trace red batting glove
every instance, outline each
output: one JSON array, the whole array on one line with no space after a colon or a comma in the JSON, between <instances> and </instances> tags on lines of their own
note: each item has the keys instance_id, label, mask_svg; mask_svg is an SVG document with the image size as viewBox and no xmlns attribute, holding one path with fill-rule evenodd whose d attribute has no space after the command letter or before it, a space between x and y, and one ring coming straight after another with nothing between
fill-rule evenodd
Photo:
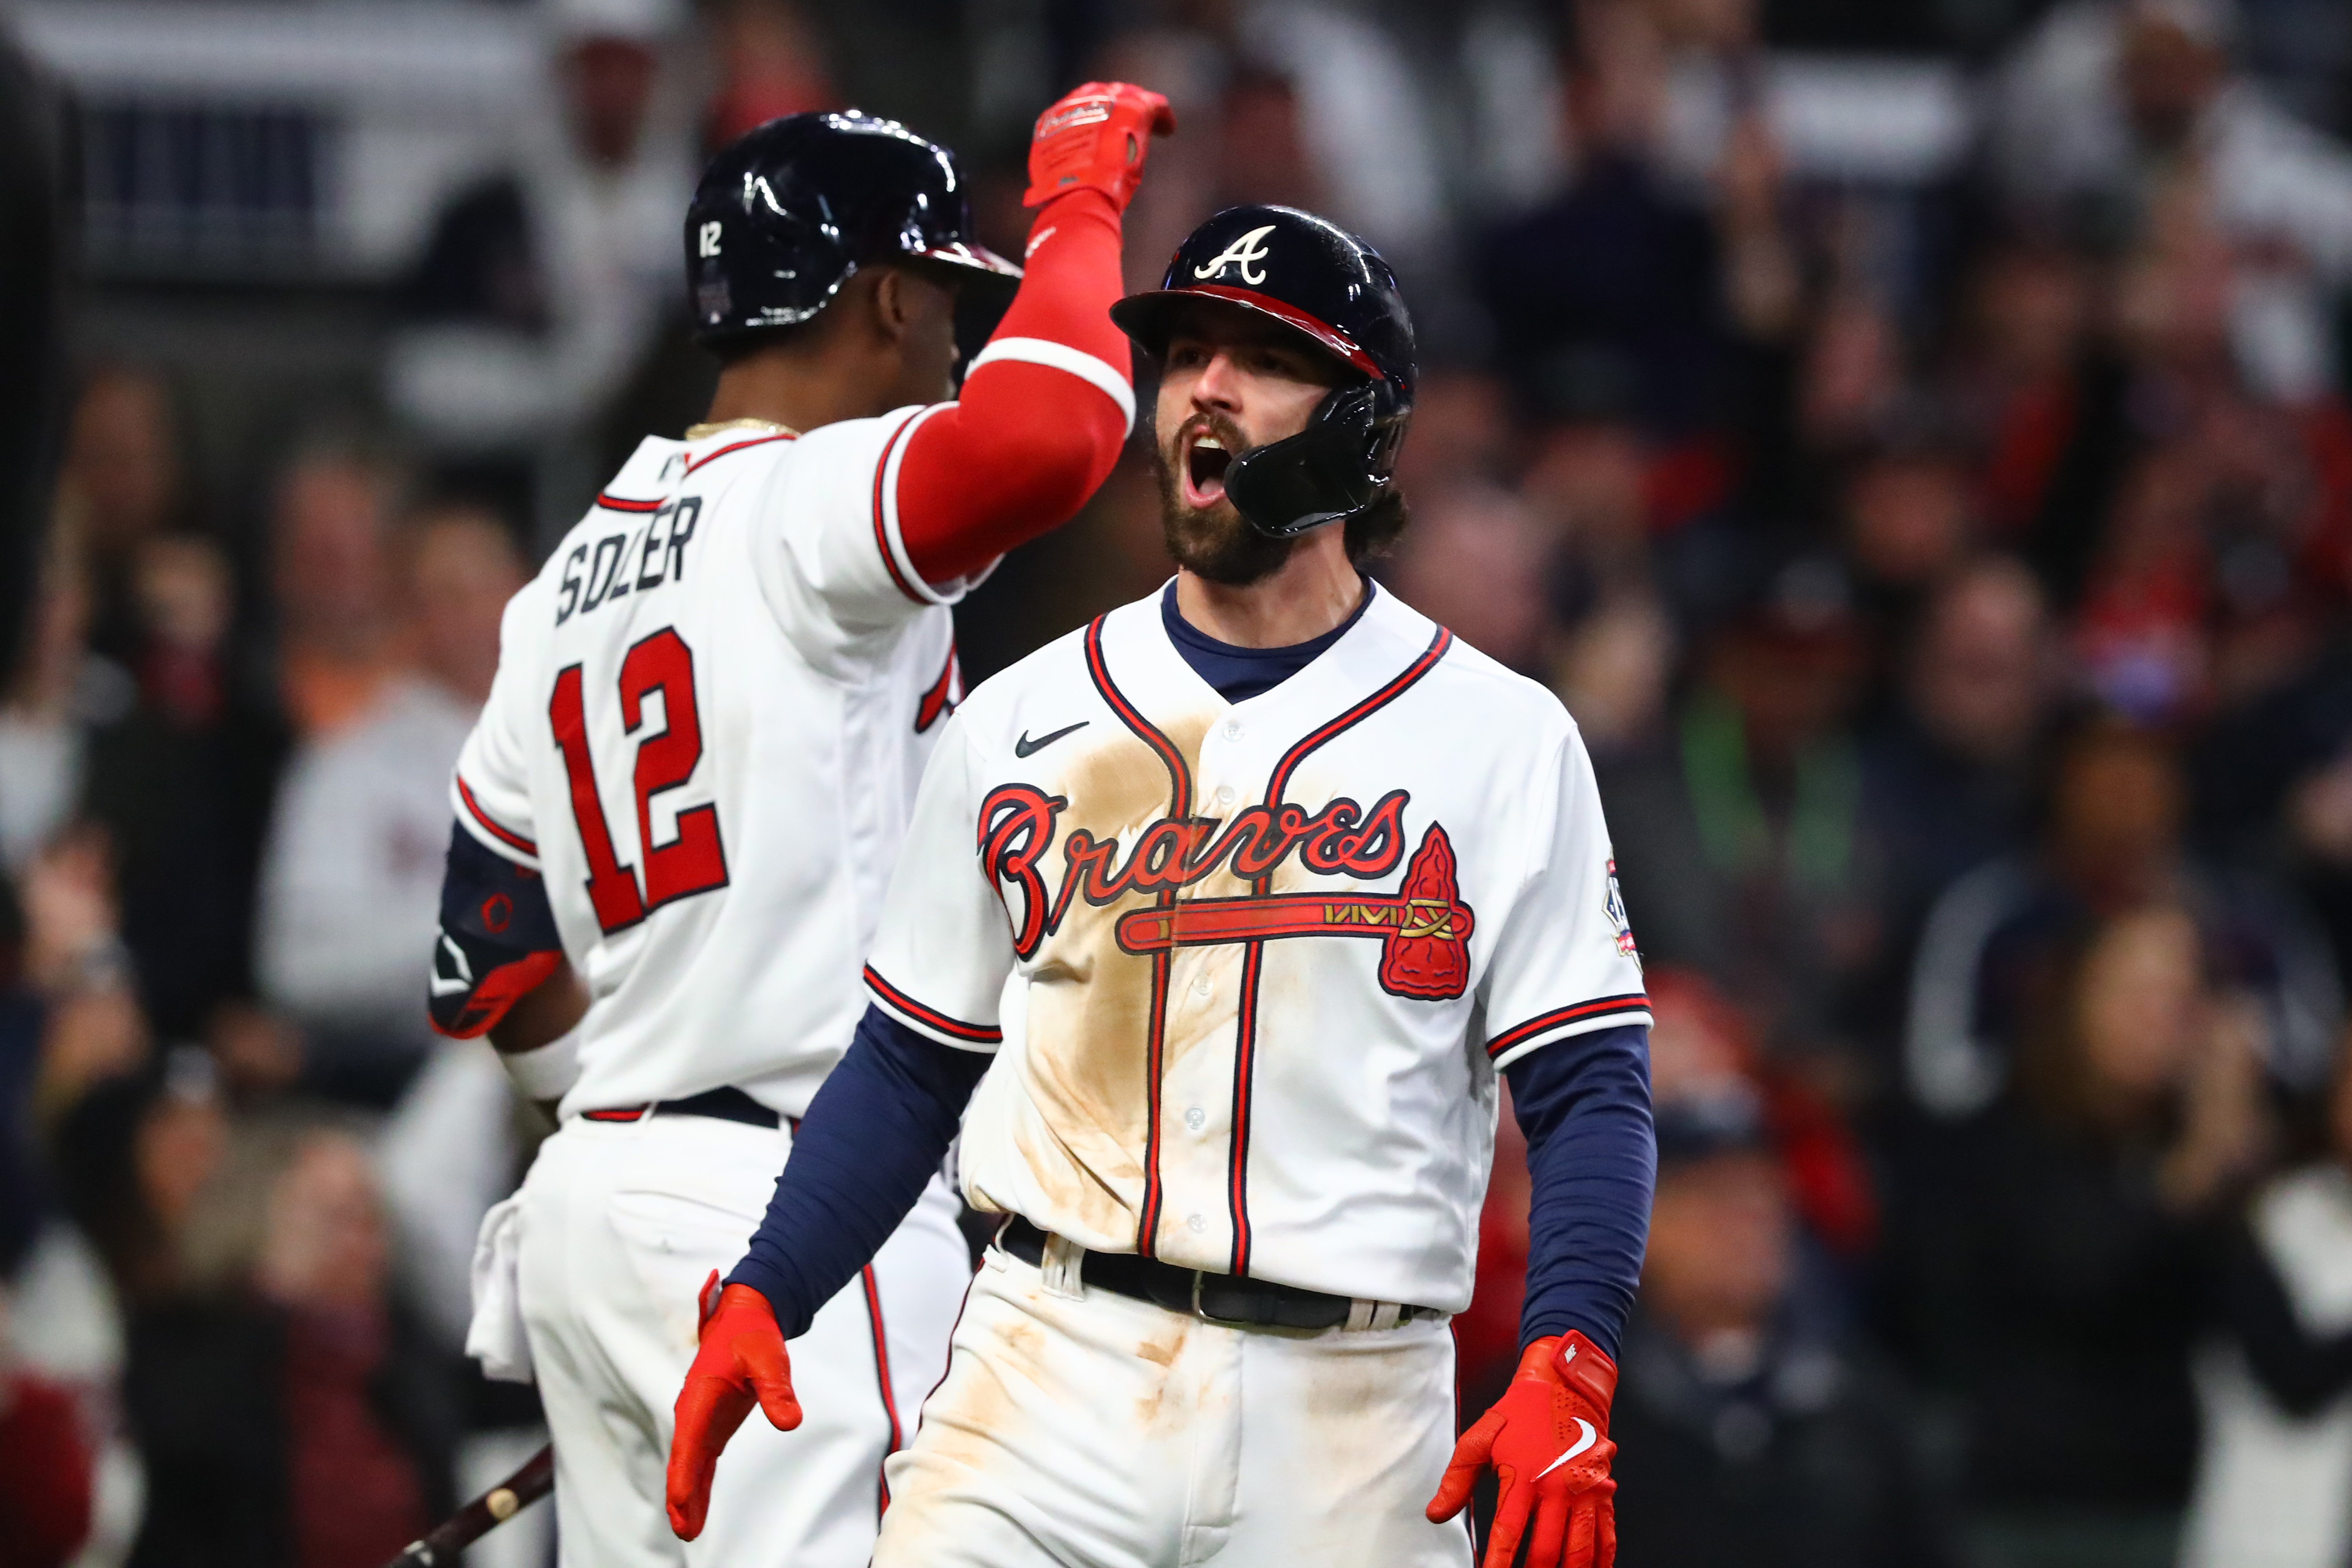
<instances>
[{"instance_id":1,"label":"red batting glove","mask_svg":"<svg viewBox=\"0 0 2352 1568\"><path fill-rule=\"evenodd\" d=\"M1130 84L1091 82L1079 87L1053 105L1036 121L1029 159L1030 184L1024 205L1034 208L1068 191L1090 187L1103 191L1122 212L1139 182L1150 136L1173 132L1174 114L1164 96Z\"/></svg>"},{"instance_id":2,"label":"red batting glove","mask_svg":"<svg viewBox=\"0 0 2352 1568\"><path fill-rule=\"evenodd\" d=\"M1501 1488L1484 1568L1510 1568L1533 1514L1527 1568L1610 1568L1614 1557L1613 1481L1608 1474L1615 1446L1607 1437L1608 1413L1619 1374L1612 1361L1577 1331L1529 1343L1504 1395L1461 1437L1440 1488L1425 1511L1433 1523L1450 1520L1467 1504L1479 1472L1491 1465Z\"/></svg>"},{"instance_id":3,"label":"red batting glove","mask_svg":"<svg viewBox=\"0 0 2352 1568\"><path fill-rule=\"evenodd\" d=\"M667 1474L667 1511L675 1536L687 1542L696 1538L704 1527L714 1471L720 1453L756 1402L774 1427L788 1431L799 1426L803 1415L793 1389L785 1343L766 1298L747 1285L730 1285L713 1300L719 1276L714 1269L704 1288L698 1350L675 1405L675 1426Z\"/></svg>"}]
</instances>

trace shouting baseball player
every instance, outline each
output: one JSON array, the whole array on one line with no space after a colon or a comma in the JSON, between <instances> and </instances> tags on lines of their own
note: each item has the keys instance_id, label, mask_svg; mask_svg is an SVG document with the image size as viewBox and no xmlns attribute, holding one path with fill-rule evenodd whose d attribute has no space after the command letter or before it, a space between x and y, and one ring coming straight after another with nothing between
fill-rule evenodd
<instances>
[{"instance_id":1,"label":"shouting baseball player","mask_svg":"<svg viewBox=\"0 0 2352 1568\"><path fill-rule=\"evenodd\" d=\"M728 1462L700 1547L686 1552L663 1521L662 1476L676 1389L695 1352L703 1292L759 1223L795 1121L850 1041L863 1005L858 978L926 760L961 695L950 607L1003 552L1071 516L1109 471L1133 418L1128 345L1106 313L1119 293L1120 221L1153 133L1173 127L1163 100L1130 86L1090 84L1038 121L1026 279L953 398L957 290L1013 282L1016 269L971 242L965 193L951 154L890 121L842 113L776 120L721 152L700 181L683 237L698 333L723 363L708 424L644 443L506 613L495 689L460 760L431 1006L446 1034L489 1034L523 1087L560 1113L518 1196L490 1216L478 1268L477 1341L499 1343L498 1297L510 1299L555 1440L562 1551L566 1564L862 1565L887 1499L880 1474L940 1369L971 1264L943 1184L922 1184L809 1318L803 1378L815 1413L796 1433L767 1432Z\"/></svg>"},{"instance_id":2,"label":"shouting baseball player","mask_svg":"<svg viewBox=\"0 0 2352 1568\"><path fill-rule=\"evenodd\" d=\"M764 1223L723 1293L678 1400L667 1494L681 1535L701 1527L712 1463L753 1402L787 1427L827 1398L784 1352L921 1193L962 1120L961 1171L970 1202L1004 1215L911 1447L893 1458L877 1568L1467 1563L1472 1548L1460 1515L1483 1468L1501 1482L1488 1565L1610 1563L1612 1352L1639 1274L1654 1163L1646 1079L1648 1006L1587 755L1559 703L1373 585L1359 566L1405 523L1391 476L1413 396L1413 333L1391 272L1361 242L1300 211L1255 205L1218 214L1179 248L1161 289L1122 300L1112 315L1162 366L1155 431L1174 581L992 679L957 712L928 769L865 978L871 1003L849 1052L813 1103ZM1523 1355L1507 1394L1455 1444L1450 1314L1467 1305L1501 1072L1509 1074L1535 1182Z\"/></svg>"}]
</instances>

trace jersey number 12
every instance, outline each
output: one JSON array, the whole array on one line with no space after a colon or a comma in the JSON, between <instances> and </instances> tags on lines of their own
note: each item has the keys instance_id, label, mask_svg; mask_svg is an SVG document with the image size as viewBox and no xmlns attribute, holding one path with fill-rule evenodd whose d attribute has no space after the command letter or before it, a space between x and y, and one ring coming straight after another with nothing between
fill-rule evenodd
<instances>
[{"instance_id":1,"label":"jersey number 12","mask_svg":"<svg viewBox=\"0 0 2352 1568\"><path fill-rule=\"evenodd\" d=\"M639 843L644 848L645 871L643 891L632 868L619 862L599 795L584 714L583 666L569 665L558 676L548 711L565 765L572 806L590 872L586 886L598 923L606 935L632 926L666 903L728 885L728 875L715 804L690 807L677 813L675 838L664 845L653 844L651 815L652 796L687 783L703 754L691 650L673 628L664 628L632 646L623 662L618 684L624 729L633 735L643 726L645 700L656 690L662 694L666 727L638 741L634 782Z\"/></svg>"}]
</instances>

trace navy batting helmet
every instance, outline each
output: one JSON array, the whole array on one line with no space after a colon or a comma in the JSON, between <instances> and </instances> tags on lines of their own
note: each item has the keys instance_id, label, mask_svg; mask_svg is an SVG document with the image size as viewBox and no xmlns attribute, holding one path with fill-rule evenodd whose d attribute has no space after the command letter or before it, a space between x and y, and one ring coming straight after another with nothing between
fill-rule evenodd
<instances>
[{"instance_id":1,"label":"navy batting helmet","mask_svg":"<svg viewBox=\"0 0 2352 1568\"><path fill-rule=\"evenodd\" d=\"M1241 514L1261 531L1280 538L1363 514L1392 491L1395 458L1411 416L1416 369L1412 323L1391 271L1372 247L1320 217L1286 206L1255 205L1224 209L1202 225L1178 247L1160 289L1127 297L1111 308L1115 322L1156 358L1163 356L1174 317L1189 301L1210 299L1269 318L1299 332L1356 373L1358 379L1335 389L1318 404L1303 433L1257 447L1237 458L1225 478L1226 493Z\"/></svg>"},{"instance_id":2,"label":"navy batting helmet","mask_svg":"<svg viewBox=\"0 0 2352 1568\"><path fill-rule=\"evenodd\" d=\"M913 259L1009 287L1020 269L974 242L964 184L952 153L896 122L852 112L786 115L749 132L715 156L702 175L687 216L685 246L698 342L715 343L748 332L798 324L818 314L862 265L883 259Z\"/></svg>"}]
</instances>

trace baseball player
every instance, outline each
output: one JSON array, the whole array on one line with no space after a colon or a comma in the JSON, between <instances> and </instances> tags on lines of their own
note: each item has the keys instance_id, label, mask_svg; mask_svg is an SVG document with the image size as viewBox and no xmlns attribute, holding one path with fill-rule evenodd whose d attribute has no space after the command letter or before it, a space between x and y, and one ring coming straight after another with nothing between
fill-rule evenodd
<instances>
[{"instance_id":1,"label":"baseball player","mask_svg":"<svg viewBox=\"0 0 2352 1568\"><path fill-rule=\"evenodd\" d=\"M1072 515L1110 469L1133 418L1128 344L1106 313L1119 293L1120 226L1153 132L1173 128L1164 100L1129 86L1092 84L1053 107L1036 127L1026 278L954 397L957 289L1012 285L1019 270L971 242L963 184L952 155L895 123L852 113L790 116L751 132L710 163L688 213L684 243L699 337L723 363L709 420L677 440L647 438L505 614L497 683L459 761L431 1008L444 1033L490 1036L520 1084L560 1115L519 1194L488 1220L477 1265L476 1340L511 1371L526 1351L555 1439L562 1552L566 1564L864 1564L887 1497L881 1469L940 1370L971 1265L945 1185L927 1180L810 1319L803 1379L818 1413L795 1433L766 1431L729 1461L700 1546L685 1551L664 1523L661 1485L674 1394L695 1352L701 1307L759 1221L796 1121L850 1040L863 1005L857 980L925 762L961 696L950 607L1009 548Z\"/></svg>"},{"instance_id":2,"label":"baseball player","mask_svg":"<svg viewBox=\"0 0 2352 1568\"><path fill-rule=\"evenodd\" d=\"M1612 1351L1639 1274L1654 1163L1646 1076L1647 1003L1587 755L1559 702L1394 599L1359 569L1406 521L1391 476L1413 396L1413 333L1389 268L1362 243L1304 212L1257 205L1218 214L1178 249L1161 289L1121 300L1113 318L1162 365L1156 434L1173 582L1027 658L981 688L953 718L928 769L865 978L870 1004L851 1049L814 1102L760 1232L730 1276L679 1397L667 1486L673 1523L693 1536L719 1450L755 1401L782 1427L825 1399L784 1351L922 1190L960 1125L965 1196L1003 1215L910 1447L895 1457L876 1565L1467 1564L1463 1510L1484 1468L1501 1481L1488 1565L1610 1563ZM1535 1192L1524 1354L1507 1394L1456 1443L1449 1316L1467 1304L1501 1073L1527 1132Z\"/></svg>"}]
</instances>

